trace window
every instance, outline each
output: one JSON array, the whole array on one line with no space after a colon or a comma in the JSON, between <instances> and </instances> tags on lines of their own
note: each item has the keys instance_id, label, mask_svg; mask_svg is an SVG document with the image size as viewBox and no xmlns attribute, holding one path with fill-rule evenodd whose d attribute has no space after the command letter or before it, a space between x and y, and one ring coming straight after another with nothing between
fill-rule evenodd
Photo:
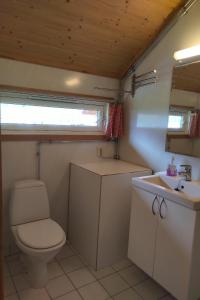
<instances>
[{"instance_id":1,"label":"window","mask_svg":"<svg viewBox=\"0 0 200 300\"><path fill-rule=\"evenodd\" d=\"M11 92L3 92L1 95L1 119L2 129L8 130L29 131L99 131L103 131L107 115L108 104L75 97L51 96Z\"/></svg>"},{"instance_id":2,"label":"window","mask_svg":"<svg viewBox=\"0 0 200 300\"><path fill-rule=\"evenodd\" d=\"M191 111L184 108L173 106L171 106L169 111L168 124L168 130L170 131L174 131L179 132L188 133L189 129L189 123Z\"/></svg>"}]
</instances>

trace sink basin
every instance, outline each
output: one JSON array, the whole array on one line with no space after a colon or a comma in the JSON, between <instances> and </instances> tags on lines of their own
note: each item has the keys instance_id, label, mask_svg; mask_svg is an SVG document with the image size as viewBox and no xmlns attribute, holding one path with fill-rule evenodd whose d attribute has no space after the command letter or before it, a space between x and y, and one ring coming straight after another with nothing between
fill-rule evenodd
<instances>
[{"instance_id":1,"label":"sink basin","mask_svg":"<svg viewBox=\"0 0 200 300\"><path fill-rule=\"evenodd\" d=\"M178 203L185 206L189 207L193 209L200 209L200 181L194 181L188 182L184 180L181 176L176 176L174 177L168 176L163 173L159 173L155 175L133 178L132 180L133 186L139 187L145 190ZM184 188L180 191L174 190L180 185Z\"/></svg>"},{"instance_id":2,"label":"sink basin","mask_svg":"<svg viewBox=\"0 0 200 300\"><path fill-rule=\"evenodd\" d=\"M196 182L184 182L183 184L184 188L182 192L189 196L189 197L194 198L200 198L200 184Z\"/></svg>"},{"instance_id":3,"label":"sink basin","mask_svg":"<svg viewBox=\"0 0 200 300\"><path fill-rule=\"evenodd\" d=\"M167 188L169 187L162 179L160 176L150 176L150 177L148 176L147 178L143 177L142 180L146 181L145 182L153 184Z\"/></svg>"}]
</instances>

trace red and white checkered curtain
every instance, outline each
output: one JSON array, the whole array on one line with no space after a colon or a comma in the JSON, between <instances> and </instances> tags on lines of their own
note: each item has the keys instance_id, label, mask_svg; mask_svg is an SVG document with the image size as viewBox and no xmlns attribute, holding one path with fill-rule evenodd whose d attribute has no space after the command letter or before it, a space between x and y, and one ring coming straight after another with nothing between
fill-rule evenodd
<instances>
[{"instance_id":1,"label":"red and white checkered curtain","mask_svg":"<svg viewBox=\"0 0 200 300\"><path fill-rule=\"evenodd\" d=\"M190 133L189 133L191 137L200 137L200 111L199 111L197 112L196 112L191 115L190 124Z\"/></svg>"},{"instance_id":2,"label":"red and white checkered curtain","mask_svg":"<svg viewBox=\"0 0 200 300\"><path fill-rule=\"evenodd\" d=\"M118 104L110 104L109 109L109 118L108 125L106 131L106 138L109 140L120 138L123 134L123 105L120 103L116 103Z\"/></svg>"}]
</instances>

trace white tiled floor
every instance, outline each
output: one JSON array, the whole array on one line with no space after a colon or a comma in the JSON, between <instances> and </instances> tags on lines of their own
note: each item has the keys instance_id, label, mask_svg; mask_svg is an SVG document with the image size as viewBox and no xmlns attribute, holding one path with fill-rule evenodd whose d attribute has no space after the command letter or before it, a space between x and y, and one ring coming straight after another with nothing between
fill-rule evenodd
<instances>
[{"instance_id":1,"label":"white tiled floor","mask_svg":"<svg viewBox=\"0 0 200 300\"><path fill-rule=\"evenodd\" d=\"M29 279L22 262L20 260L18 255L6 258L4 272L5 300L49 300L53 299L60 300L147 300L175 300L162 288L152 280L142 271L127 259L117 263L112 266L96 272L91 268L85 264L75 251L67 244L53 261L48 264L49 279L45 288L41 289L32 289L29 282Z\"/></svg>"}]
</instances>

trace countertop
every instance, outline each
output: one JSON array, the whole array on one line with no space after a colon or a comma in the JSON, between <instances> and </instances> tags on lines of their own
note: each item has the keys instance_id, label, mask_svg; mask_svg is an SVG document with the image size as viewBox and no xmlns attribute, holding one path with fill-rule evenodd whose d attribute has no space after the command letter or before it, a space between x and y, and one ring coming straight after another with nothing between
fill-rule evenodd
<instances>
[{"instance_id":1,"label":"countertop","mask_svg":"<svg viewBox=\"0 0 200 300\"><path fill-rule=\"evenodd\" d=\"M187 191L183 192L185 189L185 187L183 191L177 191L172 188L166 186L160 186L152 182L147 180L149 178L160 177L157 175L153 175L144 177L136 178L132 178L133 187L135 186L153 194L155 194L178 204L184 206L193 210L200 210L200 198L198 197L192 196L187 193ZM197 181L191 181L192 184L198 187L200 187L200 182L199 180ZM190 182L184 181L183 184L185 185L190 184Z\"/></svg>"},{"instance_id":2,"label":"countertop","mask_svg":"<svg viewBox=\"0 0 200 300\"><path fill-rule=\"evenodd\" d=\"M139 165L134 164L120 160L110 159L104 159L94 162L83 163L77 162L71 162L72 164L88 170L99 175L103 176L107 175L122 174L126 173L147 172L149 171L149 174L151 174L152 170L148 168L143 167Z\"/></svg>"}]
</instances>

